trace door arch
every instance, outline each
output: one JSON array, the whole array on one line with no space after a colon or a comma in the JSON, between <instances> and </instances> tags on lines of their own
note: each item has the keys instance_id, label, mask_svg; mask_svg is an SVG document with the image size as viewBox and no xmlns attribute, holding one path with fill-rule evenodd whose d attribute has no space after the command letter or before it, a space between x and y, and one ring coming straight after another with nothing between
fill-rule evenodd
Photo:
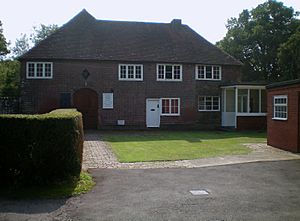
<instances>
[{"instance_id":1,"label":"door arch","mask_svg":"<svg viewBox=\"0 0 300 221\"><path fill-rule=\"evenodd\" d=\"M80 112L82 113L83 119L83 123L84 129L96 129L98 124L98 96L97 92L91 89L87 88L83 88L78 90L73 94L73 104L76 109Z\"/></svg>"}]
</instances>

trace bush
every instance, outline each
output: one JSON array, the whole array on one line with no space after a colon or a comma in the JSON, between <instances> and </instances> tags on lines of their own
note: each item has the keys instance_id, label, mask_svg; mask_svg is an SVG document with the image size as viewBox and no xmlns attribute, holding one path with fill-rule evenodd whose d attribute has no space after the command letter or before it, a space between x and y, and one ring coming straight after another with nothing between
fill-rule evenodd
<instances>
[{"instance_id":1,"label":"bush","mask_svg":"<svg viewBox=\"0 0 300 221\"><path fill-rule=\"evenodd\" d=\"M56 110L46 114L38 115L0 115L0 161L1 183L7 185L19 186L20 185L43 185L65 180L71 177L79 177L81 169L83 146L83 136L82 117L80 113L71 109L69 110Z\"/></svg>"}]
</instances>

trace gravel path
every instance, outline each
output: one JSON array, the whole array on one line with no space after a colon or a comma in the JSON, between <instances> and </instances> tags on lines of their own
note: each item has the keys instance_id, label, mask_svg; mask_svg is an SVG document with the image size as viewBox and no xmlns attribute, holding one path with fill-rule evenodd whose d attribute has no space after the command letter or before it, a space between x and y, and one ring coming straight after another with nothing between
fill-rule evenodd
<instances>
[{"instance_id":1,"label":"gravel path","mask_svg":"<svg viewBox=\"0 0 300 221\"><path fill-rule=\"evenodd\" d=\"M127 163L120 163L112 151L108 144L107 144L101 140L101 133L97 131L90 131L85 134L84 150L83 161L83 169L94 168L106 168L129 169L140 169L163 168L193 168L210 166L223 165L251 162L283 160L300 159L300 154L295 154L275 148L271 147L264 143L256 144L244 144L253 150L251 153L244 155L238 155L219 157L201 159L172 161L149 162Z\"/></svg>"}]
</instances>

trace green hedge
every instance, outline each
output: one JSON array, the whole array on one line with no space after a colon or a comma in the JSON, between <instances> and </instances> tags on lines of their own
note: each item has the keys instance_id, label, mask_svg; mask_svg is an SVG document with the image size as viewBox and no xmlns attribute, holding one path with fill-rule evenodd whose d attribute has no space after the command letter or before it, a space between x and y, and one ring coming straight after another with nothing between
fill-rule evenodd
<instances>
[{"instance_id":1,"label":"green hedge","mask_svg":"<svg viewBox=\"0 0 300 221\"><path fill-rule=\"evenodd\" d=\"M16 186L21 185L42 185L49 184L67 179L70 177L79 176L81 170L83 146L83 136L82 115L75 110L70 109L68 110L56 110L46 114L36 115L0 115L0 171L1 180L0 184Z\"/></svg>"}]
</instances>

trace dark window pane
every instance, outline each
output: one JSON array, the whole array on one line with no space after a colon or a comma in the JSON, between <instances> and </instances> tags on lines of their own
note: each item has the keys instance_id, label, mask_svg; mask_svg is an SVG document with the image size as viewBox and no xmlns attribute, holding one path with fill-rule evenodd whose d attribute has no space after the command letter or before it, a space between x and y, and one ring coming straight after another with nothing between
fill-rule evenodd
<instances>
[{"instance_id":1,"label":"dark window pane","mask_svg":"<svg viewBox=\"0 0 300 221\"><path fill-rule=\"evenodd\" d=\"M170 65L166 65L166 79L172 79L172 66Z\"/></svg>"},{"instance_id":2,"label":"dark window pane","mask_svg":"<svg viewBox=\"0 0 300 221\"><path fill-rule=\"evenodd\" d=\"M71 106L71 94L69 93L61 93L60 96L60 108L70 108Z\"/></svg>"},{"instance_id":3,"label":"dark window pane","mask_svg":"<svg viewBox=\"0 0 300 221\"><path fill-rule=\"evenodd\" d=\"M206 77L207 79L211 79L212 77L212 66L206 66Z\"/></svg>"}]
</instances>

